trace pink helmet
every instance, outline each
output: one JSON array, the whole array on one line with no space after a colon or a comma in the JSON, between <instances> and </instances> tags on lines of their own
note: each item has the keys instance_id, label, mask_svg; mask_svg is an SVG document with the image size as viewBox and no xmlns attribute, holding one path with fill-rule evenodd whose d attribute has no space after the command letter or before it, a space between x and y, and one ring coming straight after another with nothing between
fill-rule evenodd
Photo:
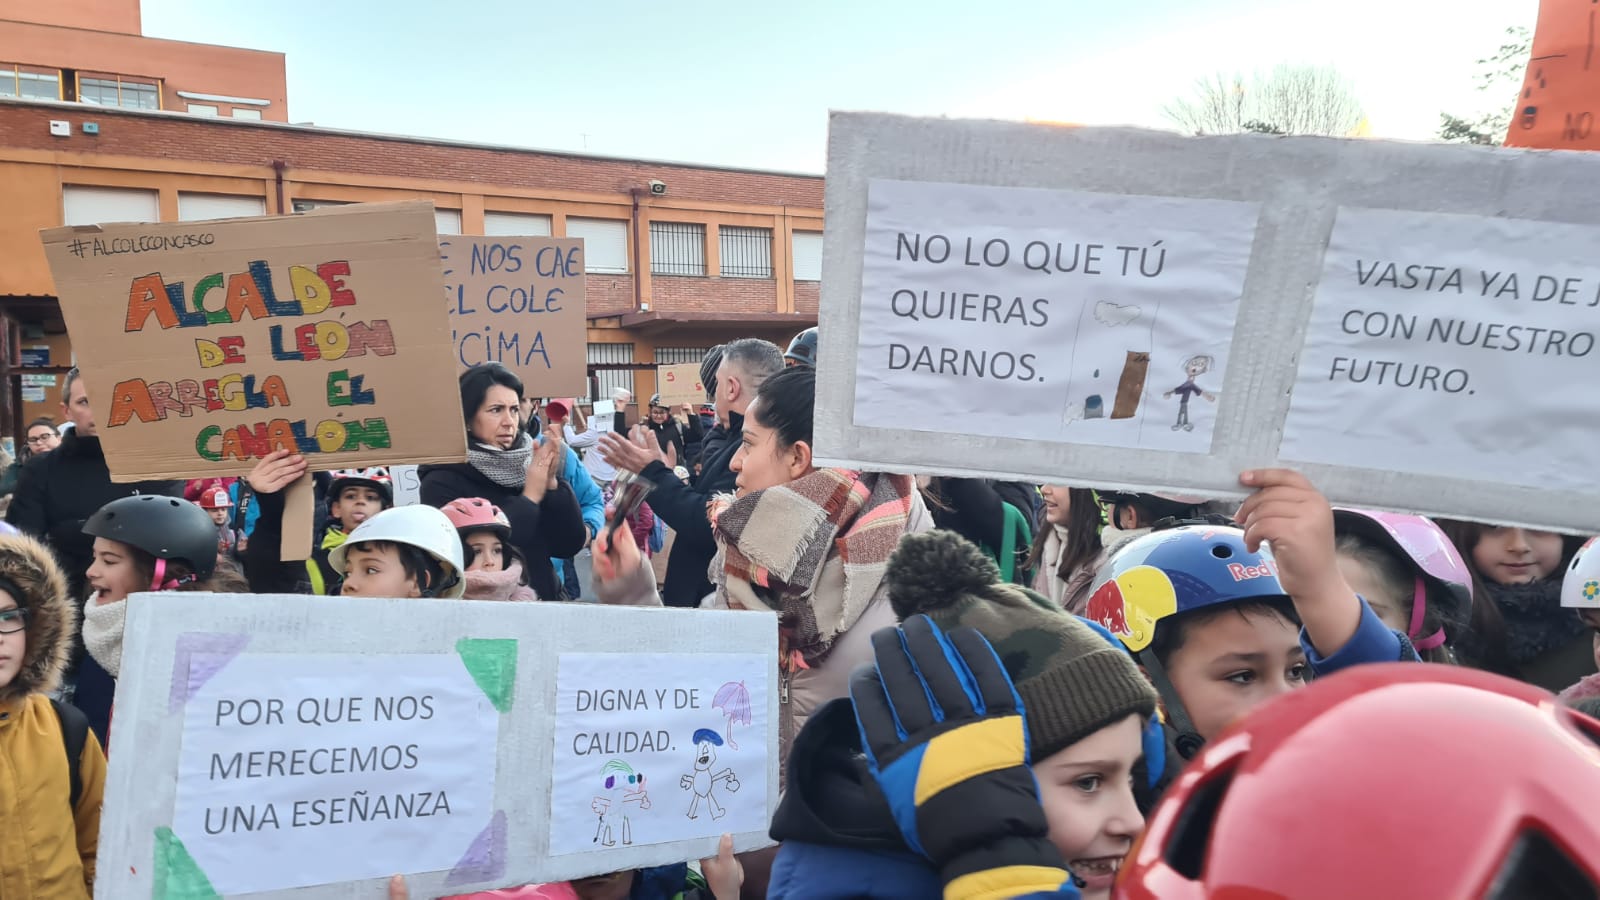
<instances>
[{"instance_id":1,"label":"pink helmet","mask_svg":"<svg viewBox=\"0 0 1600 900\"><path fill-rule=\"evenodd\" d=\"M460 534L464 536L471 532L481 530L494 530L499 534L502 541L509 541L511 529L508 518L501 509L482 498L459 498L449 502L441 510Z\"/></svg>"},{"instance_id":2,"label":"pink helmet","mask_svg":"<svg viewBox=\"0 0 1600 900\"><path fill-rule=\"evenodd\" d=\"M1410 563L1416 580L1408 635L1419 649L1431 649L1445 643L1447 632L1459 634L1469 622L1473 598L1471 574L1456 547L1433 521L1422 516L1361 509L1337 508L1333 512L1336 532L1349 533L1391 552ZM1430 596L1444 625L1441 630L1430 635L1420 635Z\"/></svg>"}]
</instances>

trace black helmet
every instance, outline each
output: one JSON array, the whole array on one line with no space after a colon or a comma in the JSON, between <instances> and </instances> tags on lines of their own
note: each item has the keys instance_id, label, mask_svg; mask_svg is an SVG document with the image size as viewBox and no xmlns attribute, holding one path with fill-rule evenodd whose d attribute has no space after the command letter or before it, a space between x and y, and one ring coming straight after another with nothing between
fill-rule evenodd
<instances>
[{"instance_id":1,"label":"black helmet","mask_svg":"<svg viewBox=\"0 0 1600 900\"><path fill-rule=\"evenodd\" d=\"M82 533L124 543L164 560L185 562L201 580L210 576L215 569L219 543L218 527L207 513L193 502L163 495L141 494L120 498L104 505L85 522Z\"/></svg>"},{"instance_id":2,"label":"black helmet","mask_svg":"<svg viewBox=\"0 0 1600 900\"><path fill-rule=\"evenodd\" d=\"M700 369L700 381L705 388L708 403L714 402L717 388L717 376L722 360L724 345L718 345L707 352L702 361Z\"/></svg>"},{"instance_id":3,"label":"black helmet","mask_svg":"<svg viewBox=\"0 0 1600 900\"><path fill-rule=\"evenodd\" d=\"M785 360L804 367L815 368L818 343L818 327L811 327L797 334L790 343L785 356Z\"/></svg>"}]
</instances>

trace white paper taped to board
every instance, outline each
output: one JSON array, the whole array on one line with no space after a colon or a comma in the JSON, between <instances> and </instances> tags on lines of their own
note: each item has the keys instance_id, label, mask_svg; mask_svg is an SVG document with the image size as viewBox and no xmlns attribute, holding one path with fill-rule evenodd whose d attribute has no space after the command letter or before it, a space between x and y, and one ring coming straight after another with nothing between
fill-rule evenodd
<instances>
[{"instance_id":1,"label":"white paper taped to board","mask_svg":"<svg viewBox=\"0 0 1600 900\"><path fill-rule=\"evenodd\" d=\"M772 844L766 830L778 799L777 626L773 613L700 611L691 616L657 608L168 592L130 597L117 699L117 744L137 751L113 754L108 772L95 891L99 898L240 895L318 900L380 896L390 874L406 874L413 896L439 896L576 878L715 855L720 834L731 830L739 853ZM657 662L649 688L666 691L668 709L648 714L670 731L670 771L643 757L654 798L683 821L634 841L574 848L556 838L551 817L556 735L574 723L557 709L558 660L562 654L614 659L619 648ZM717 732L718 775L731 771L713 786L723 816L691 821L679 777L695 774L698 729ZM587 803L558 824L594 833L596 815ZM579 719L610 727L611 715ZM603 676L592 669L582 679L598 684Z\"/></svg>"},{"instance_id":2,"label":"white paper taped to board","mask_svg":"<svg viewBox=\"0 0 1600 900\"><path fill-rule=\"evenodd\" d=\"M1594 256L1600 209L1582 198L1600 176L1600 156L1457 146L1249 135L1197 138L1124 128L1075 128L836 112L831 125L817 413L816 456L825 465L1239 497L1238 472L1270 464L1298 467L1336 503L1582 532L1600 530L1600 492L1587 475L1600 468L1600 426L1577 373L1594 356L1584 306L1600 296L1600 270L1580 262ZM1407 269L1431 268L1462 268L1462 295L1405 286ZM1329 250L1337 219L1354 223ZM1385 323L1414 337L1370 335Z\"/></svg>"}]
</instances>

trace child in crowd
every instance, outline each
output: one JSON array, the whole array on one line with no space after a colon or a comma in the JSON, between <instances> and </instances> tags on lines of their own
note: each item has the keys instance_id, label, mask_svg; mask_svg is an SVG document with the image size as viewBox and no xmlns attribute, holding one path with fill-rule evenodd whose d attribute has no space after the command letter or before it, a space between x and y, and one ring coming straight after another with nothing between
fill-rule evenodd
<instances>
[{"instance_id":1,"label":"child in crowd","mask_svg":"<svg viewBox=\"0 0 1600 900\"><path fill-rule=\"evenodd\" d=\"M93 592L85 604L82 634L88 653L80 666L74 702L84 711L102 743L109 747L112 703L120 667L127 598L132 593L176 590L245 593L249 588L232 563L218 554L217 527L209 514L190 501L159 495L144 494L120 498L102 507L84 524L83 533L93 536L93 559L85 578Z\"/></svg>"},{"instance_id":2,"label":"child in crowd","mask_svg":"<svg viewBox=\"0 0 1600 900\"><path fill-rule=\"evenodd\" d=\"M462 544L463 557L466 568L463 599L473 600L530 601L539 599L527 582L526 567L520 551L510 540L511 527L509 520L500 509L482 498L461 498L446 504L442 511L456 529Z\"/></svg>"},{"instance_id":3,"label":"child in crowd","mask_svg":"<svg viewBox=\"0 0 1600 900\"><path fill-rule=\"evenodd\" d=\"M387 466L334 470L328 489L328 520L324 531L313 540L311 557L302 562L281 560L284 489L307 472L305 457L281 449L261 458L246 479L262 511L245 556L245 571L255 593L305 593L334 596L340 593L341 568L330 561L330 553L345 542L349 534L372 517L393 506L393 482Z\"/></svg>"},{"instance_id":4,"label":"child in crowd","mask_svg":"<svg viewBox=\"0 0 1600 900\"><path fill-rule=\"evenodd\" d=\"M1573 611L1591 635L1591 645L1595 663L1600 668L1600 552L1594 549L1600 545L1600 538L1590 538L1576 554L1564 574L1561 598L1562 607ZM1600 674L1586 676L1561 692L1560 697L1564 702L1577 706L1581 703L1600 704Z\"/></svg>"},{"instance_id":5,"label":"child in crowd","mask_svg":"<svg viewBox=\"0 0 1600 900\"><path fill-rule=\"evenodd\" d=\"M1456 548L1437 525L1426 517L1357 509L1334 509L1334 520L1339 572L1388 627L1406 634L1424 662L1456 663L1449 642L1464 633L1472 616L1472 575Z\"/></svg>"},{"instance_id":6,"label":"child in crowd","mask_svg":"<svg viewBox=\"0 0 1600 900\"><path fill-rule=\"evenodd\" d=\"M1094 565L1103 550L1101 531L1104 526L1104 513L1093 490L1046 484L1039 488L1043 506L1027 566L1034 572L1033 588L1076 616L1083 613L1095 572Z\"/></svg>"},{"instance_id":7,"label":"child in crowd","mask_svg":"<svg viewBox=\"0 0 1600 900\"><path fill-rule=\"evenodd\" d=\"M226 488L218 486L208 489L199 496L198 506L207 512L218 530L218 551L221 556L233 556L239 544L240 535L233 527L231 520L232 516L233 503Z\"/></svg>"},{"instance_id":8,"label":"child in crowd","mask_svg":"<svg viewBox=\"0 0 1600 900\"><path fill-rule=\"evenodd\" d=\"M466 586L461 574L464 570L462 542L449 518L438 509L420 505L387 509L362 522L340 545L329 551L328 562L342 574L342 595L356 597L461 599Z\"/></svg>"},{"instance_id":9,"label":"child in crowd","mask_svg":"<svg viewBox=\"0 0 1600 900\"><path fill-rule=\"evenodd\" d=\"M1455 642L1455 651L1463 663L1527 681L1551 691L1559 691L1596 671L1590 629L1560 602L1563 573L1583 539L1545 531L1440 519L1439 524L1458 549L1475 577L1473 618L1470 630Z\"/></svg>"},{"instance_id":10,"label":"child in crowd","mask_svg":"<svg viewBox=\"0 0 1600 900\"><path fill-rule=\"evenodd\" d=\"M1055 885L1065 880L1064 859L1086 898L1106 898L1118 868L1144 824L1134 785L1145 747L1144 728L1156 708L1157 695L1124 651L1039 594L1005 583L992 559L970 542L950 532L934 531L905 536L888 565L889 598L904 627L877 631L872 638L878 669L857 669L849 699L832 700L807 722L790 756L788 786L770 832L781 844L769 888L769 898L920 898L941 896L940 883L958 876L998 892L1018 873L999 863L1054 859ZM968 824L987 810L988 798L956 788L926 804L877 786L873 774L922 790L926 782L949 783L970 772L992 772L1002 781L1001 792L1041 796L1043 810L1017 818L1000 846L973 843ZM965 704L996 715L1009 707L1010 719L967 740L949 731L918 760L884 758L882 746L900 736L938 728L933 720ZM924 700L916 709L898 700L888 713L884 692L917 680L926 676ZM981 646L960 674L949 670L948 655ZM944 896L992 896L983 891L957 891L952 883ZM901 830L914 820L916 833L904 841ZM1019 700L1027 709L1026 728L1015 710ZM918 776L917 764L944 777ZM1009 767L991 756L1012 754ZM859 763L864 751L875 773Z\"/></svg>"},{"instance_id":11,"label":"child in crowd","mask_svg":"<svg viewBox=\"0 0 1600 900\"><path fill-rule=\"evenodd\" d=\"M99 743L89 737L89 725L82 711L50 699L60 685L78 627L77 607L68 593L68 581L47 548L30 537L14 535L0 538L0 774L0 892L8 900L88 900L93 890L106 761Z\"/></svg>"},{"instance_id":12,"label":"child in crowd","mask_svg":"<svg viewBox=\"0 0 1600 900\"><path fill-rule=\"evenodd\" d=\"M1178 753L1189 759L1225 726L1269 698L1304 686L1312 674L1323 675L1360 663L1414 660L1417 656L1406 636L1387 627L1344 579L1337 562L1332 511L1328 503L1302 475L1282 468L1243 472L1240 484L1256 489L1237 512L1238 527L1187 525L1157 530L1123 546L1099 574L1086 613L1122 639L1159 689Z\"/></svg>"},{"instance_id":13,"label":"child in crowd","mask_svg":"<svg viewBox=\"0 0 1600 900\"><path fill-rule=\"evenodd\" d=\"M701 860L699 873L682 863L624 871L563 882L486 891L446 898L442 900L739 900L743 873L732 851L732 836L726 834L720 839L718 856ZM409 900L409 889L403 877L395 875L389 886L389 900Z\"/></svg>"}]
</instances>

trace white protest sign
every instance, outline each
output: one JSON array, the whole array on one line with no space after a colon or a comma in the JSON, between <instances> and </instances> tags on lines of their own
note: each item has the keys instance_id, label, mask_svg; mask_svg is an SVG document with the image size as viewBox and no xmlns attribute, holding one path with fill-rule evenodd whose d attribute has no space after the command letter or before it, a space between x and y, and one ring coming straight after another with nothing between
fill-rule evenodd
<instances>
[{"instance_id":1,"label":"white protest sign","mask_svg":"<svg viewBox=\"0 0 1600 900\"><path fill-rule=\"evenodd\" d=\"M1032 439L1203 453L1209 451L1214 402L1222 380L1255 225L1255 205L1225 201L1113 196L1047 190L873 180L869 186L855 408L876 426L944 433L950 422L927 411L944 405L972 411L963 424L969 430Z\"/></svg>"},{"instance_id":2,"label":"white protest sign","mask_svg":"<svg viewBox=\"0 0 1600 900\"><path fill-rule=\"evenodd\" d=\"M394 505L398 506L415 505L420 502L420 482L417 465L395 465L389 467L391 476L394 495Z\"/></svg>"},{"instance_id":3,"label":"white protest sign","mask_svg":"<svg viewBox=\"0 0 1600 900\"><path fill-rule=\"evenodd\" d=\"M130 598L117 700L118 742L108 775L95 890L97 898L249 896L317 899L380 895L390 874L406 874L414 896L427 897L569 879L714 855L720 833L732 832L739 852L770 845L766 830L778 800L777 623L772 613L702 611L688 617L670 610L573 604L505 604L425 600L163 593ZM647 776L652 808L639 819L636 800L611 795L603 780L628 773L608 764L614 758ZM687 815L704 779L696 779L702 743L719 756L708 791L722 814ZM661 756L650 756L630 734L666 735ZM647 687L647 699L609 694L630 687ZM557 800L571 785L589 793L579 801ZM592 691L593 708L577 709L579 690ZM600 824L612 824L611 841L593 839Z\"/></svg>"},{"instance_id":4,"label":"white protest sign","mask_svg":"<svg viewBox=\"0 0 1600 900\"><path fill-rule=\"evenodd\" d=\"M831 126L818 394L815 430L819 464L1239 497L1238 472L1270 464L1298 467L1336 503L1582 532L1600 530L1600 427L1582 375L1595 341L1584 314L1600 294L1600 266L1587 262L1600 240L1600 208L1584 199L1600 177L1600 156L1458 146L1245 135L1199 138L1124 128L1079 128L835 113Z\"/></svg>"},{"instance_id":5,"label":"white protest sign","mask_svg":"<svg viewBox=\"0 0 1600 900\"><path fill-rule=\"evenodd\" d=\"M768 749L764 742L740 738L767 732L766 701L771 694L768 660L758 654L704 654L691 658L682 656L602 653L560 655L550 821L574 825L551 829L551 855L556 856L627 844L641 845L767 828L766 784L758 775L767 769Z\"/></svg>"},{"instance_id":6,"label":"white protest sign","mask_svg":"<svg viewBox=\"0 0 1600 900\"><path fill-rule=\"evenodd\" d=\"M192 653L186 678L198 687L186 702L172 833L219 894L227 895L452 868L491 821L499 714L457 654L299 655L288 672L280 654Z\"/></svg>"}]
</instances>

